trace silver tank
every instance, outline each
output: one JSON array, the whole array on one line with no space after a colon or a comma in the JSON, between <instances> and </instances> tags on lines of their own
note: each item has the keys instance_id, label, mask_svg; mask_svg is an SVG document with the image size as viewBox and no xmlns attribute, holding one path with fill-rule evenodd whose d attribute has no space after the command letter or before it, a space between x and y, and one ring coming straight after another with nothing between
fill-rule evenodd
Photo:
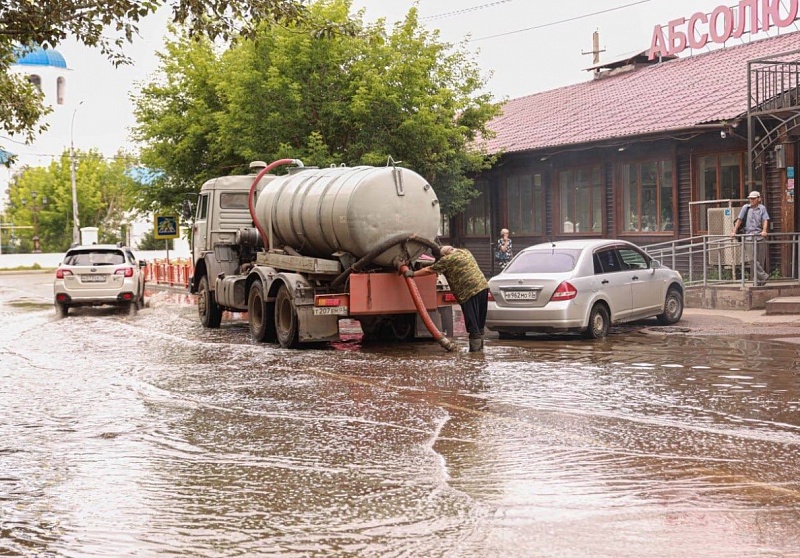
<instances>
[{"instance_id":1,"label":"silver tank","mask_svg":"<svg viewBox=\"0 0 800 558\"><path fill-rule=\"evenodd\" d=\"M347 252L360 259L383 241L401 234L409 235L414 234L432 240L436 238L440 221L440 209L438 200L432 188L423 177L413 171L397 167L360 167L307 168L273 179L260 190L255 206L255 217L268 236L272 229L272 246L278 248L288 246L307 256L330 258L337 251ZM401 248L396 247L385 252L374 261L379 265L390 266ZM419 243L409 243L408 249L413 260L426 249Z\"/></svg>"}]
</instances>

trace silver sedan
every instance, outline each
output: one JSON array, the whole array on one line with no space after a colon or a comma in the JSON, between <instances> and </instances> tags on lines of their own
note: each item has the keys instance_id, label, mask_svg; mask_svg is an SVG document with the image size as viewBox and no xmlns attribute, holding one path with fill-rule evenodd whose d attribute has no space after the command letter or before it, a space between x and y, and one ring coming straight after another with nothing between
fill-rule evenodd
<instances>
[{"instance_id":1,"label":"silver sedan","mask_svg":"<svg viewBox=\"0 0 800 558\"><path fill-rule=\"evenodd\" d=\"M656 316L661 324L673 324L681 320L684 304L684 286L680 274L660 264L635 245L625 241L607 240L573 240L545 243L529 247L519 252L504 270L489 281L490 293L487 315L487 329L501 333L502 337L522 335L528 332L582 332L588 338L606 337L610 325Z\"/></svg>"}]
</instances>

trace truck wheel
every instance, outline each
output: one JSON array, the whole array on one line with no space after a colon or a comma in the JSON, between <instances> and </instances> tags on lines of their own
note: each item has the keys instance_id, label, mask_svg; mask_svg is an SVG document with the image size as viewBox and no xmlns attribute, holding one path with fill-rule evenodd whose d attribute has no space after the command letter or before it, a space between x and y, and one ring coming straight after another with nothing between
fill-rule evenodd
<instances>
[{"instance_id":1,"label":"truck wheel","mask_svg":"<svg viewBox=\"0 0 800 558\"><path fill-rule=\"evenodd\" d=\"M295 348L298 344L298 318L291 295L288 289L285 285L281 285L277 294L275 308L275 328L278 342L282 348Z\"/></svg>"},{"instance_id":2,"label":"truck wheel","mask_svg":"<svg viewBox=\"0 0 800 558\"><path fill-rule=\"evenodd\" d=\"M261 280L255 280L251 286L249 291L248 302L248 319L250 328L251 336L255 341L262 342L274 342L277 338L275 330L275 320L272 314L272 309L268 307L263 294L263 286Z\"/></svg>"},{"instance_id":3,"label":"truck wheel","mask_svg":"<svg viewBox=\"0 0 800 558\"><path fill-rule=\"evenodd\" d=\"M197 300L199 317L202 325L207 328L217 328L221 325L222 311L214 299L214 294L210 291L209 286L208 277L204 274L200 279L198 289L198 296Z\"/></svg>"},{"instance_id":4,"label":"truck wheel","mask_svg":"<svg viewBox=\"0 0 800 558\"><path fill-rule=\"evenodd\" d=\"M397 341L404 342L408 342L414 340L416 325L416 314L404 314L400 315L394 316L389 323L388 326L392 338Z\"/></svg>"}]
</instances>

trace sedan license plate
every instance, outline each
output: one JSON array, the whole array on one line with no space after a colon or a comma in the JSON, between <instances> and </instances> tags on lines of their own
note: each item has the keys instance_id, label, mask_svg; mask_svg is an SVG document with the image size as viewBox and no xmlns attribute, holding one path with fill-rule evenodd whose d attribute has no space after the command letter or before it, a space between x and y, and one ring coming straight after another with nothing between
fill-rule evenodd
<instances>
[{"instance_id":1,"label":"sedan license plate","mask_svg":"<svg viewBox=\"0 0 800 558\"><path fill-rule=\"evenodd\" d=\"M106 281L106 275L82 275L82 282L87 283L100 283Z\"/></svg>"},{"instance_id":2,"label":"sedan license plate","mask_svg":"<svg viewBox=\"0 0 800 558\"><path fill-rule=\"evenodd\" d=\"M537 300L537 291L527 290L525 291L507 291L503 293L504 299L507 300Z\"/></svg>"},{"instance_id":3,"label":"sedan license plate","mask_svg":"<svg viewBox=\"0 0 800 558\"><path fill-rule=\"evenodd\" d=\"M348 315L349 309L347 306L336 306L318 307L314 306L314 315L340 315L344 316Z\"/></svg>"}]
</instances>

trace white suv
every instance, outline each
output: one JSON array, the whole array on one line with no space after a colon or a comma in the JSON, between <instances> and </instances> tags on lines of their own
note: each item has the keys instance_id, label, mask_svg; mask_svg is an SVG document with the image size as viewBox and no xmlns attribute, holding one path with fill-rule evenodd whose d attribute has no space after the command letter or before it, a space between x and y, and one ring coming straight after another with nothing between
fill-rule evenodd
<instances>
[{"instance_id":1,"label":"white suv","mask_svg":"<svg viewBox=\"0 0 800 558\"><path fill-rule=\"evenodd\" d=\"M145 287L144 268L147 263L143 260L137 260L129 248L122 246L97 244L70 248L56 272L54 284L54 303L59 317L66 317L71 306L117 305L133 313L144 306L145 298L144 291Z\"/></svg>"}]
</instances>

